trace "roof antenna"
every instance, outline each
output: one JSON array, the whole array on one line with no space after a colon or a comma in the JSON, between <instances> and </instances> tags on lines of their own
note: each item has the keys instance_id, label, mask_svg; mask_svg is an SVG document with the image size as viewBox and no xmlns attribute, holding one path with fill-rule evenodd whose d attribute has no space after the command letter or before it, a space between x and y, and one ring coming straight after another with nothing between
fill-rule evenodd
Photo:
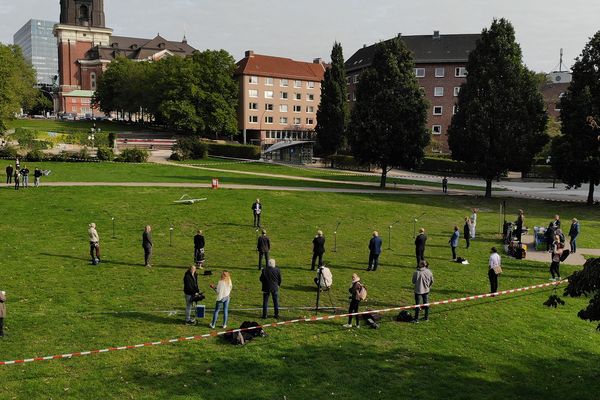
<instances>
[{"instance_id":1,"label":"roof antenna","mask_svg":"<svg viewBox=\"0 0 600 400\"><path fill-rule=\"evenodd\" d=\"M562 65L563 67L563 48L561 48L560 51L560 57L559 68L559 72L563 72Z\"/></svg>"}]
</instances>

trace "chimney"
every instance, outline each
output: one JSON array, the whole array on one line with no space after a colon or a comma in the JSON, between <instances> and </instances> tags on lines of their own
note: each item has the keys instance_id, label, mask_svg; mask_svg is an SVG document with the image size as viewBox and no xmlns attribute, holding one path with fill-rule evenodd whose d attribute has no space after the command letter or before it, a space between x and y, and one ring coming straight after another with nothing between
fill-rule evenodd
<instances>
[{"instance_id":1,"label":"chimney","mask_svg":"<svg viewBox=\"0 0 600 400\"><path fill-rule=\"evenodd\" d=\"M323 63L323 59L321 58L314 58L313 61L314 64L321 64Z\"/></svg>"},{"instance_id":2,"label":"chimney","mask_svg":"<svg viewBox=\"0 0 600 400\"><path fill-rule=\"evenodd\" d=\"M183 44L187 44L188 43L186 35L184 34L182 42Z\"/></svg>"},{"instance_id":3,"label":"chimney","mask_svg":"<svg viewBox=\"0 0 600 400\"><path fill-rule=\"evenodd\" d=\"M368 46L365 44L364 43L362 48L366 48Z\"/></svg>"},{"instance_id":4,"label":"chimney","mask_svg":"<svg viewBox=\"0 0 600 400\"><path fill-rule=\"evenodd\" d=\"M245 57L248 58L250 58L254 56L254 51L252 50L247 50L245 53Z\"/></svg>"},{"instance_id":5,"label":"chimney","mask_svg":"<svg viewBox=\"0 0 600 400\"><path fill-rule=\"evenodd\" d=\"M440 37L440 32L439 30L435 30L433 33L433 39L439 39Z\"/></svg>"},{"instance_id":6,"label":"chimney","mask_svg":"<svg viewBox=\"0 0 600 400\"><path fill-rule=\"evenodd\" d=\"M403 33L398 33L397 36L399 38L401 38L402 34Z\"/></svg>"}]
</instances>

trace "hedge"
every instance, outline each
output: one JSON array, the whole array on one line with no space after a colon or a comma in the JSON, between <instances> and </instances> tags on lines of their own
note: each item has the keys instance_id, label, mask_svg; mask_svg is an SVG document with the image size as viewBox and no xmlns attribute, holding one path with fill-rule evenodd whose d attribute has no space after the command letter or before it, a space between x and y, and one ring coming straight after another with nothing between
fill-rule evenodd
<instances>
[{"instance_id":1,"label":"hedge","mask_svg":"<svg viewBox=\"0 0 600 400\"><path fill-rule=\"evenodd\" d=\"M208 154L213 156L217 156L237 158L259 160L261 155L260 147L251 145L231 144L209 143L208 146Z\"/></svg>"},{"instance_id":2,"label":"hedge","mask_svg":"<svg viewBox=\"0 0 600 400\"><path fill-rule=\"evenodd\" d=\"M433 172L437 172L457 174L465 174L472 175L476 173L465 163L446 158L434 157L425 157L422 163L416 170L420 171Z\"/></svg>"},{"instance_id":3,"label":"hedge","mask_svg":"<svg viewBox=\"0 0 600 400\"><path fill-rule=\"evenodd\" d=\"M555 179L555 174L550 165L533 165L530 171L523 175L526 178L534 178Z\"/></svg>"},{"instance_id":4,"label":"hedge","mask_svg":"<svg viewBox=\"0 0 600 400\"><path fill-rule=\"evenodd\" d=\"M368 172L371 170L370 165L362 165L355 160L354 157L347 155L334 155L324 158L323 160L325 164L333 167L333 168L349 170L364 171Z\"/></svg>"}]
</instances>

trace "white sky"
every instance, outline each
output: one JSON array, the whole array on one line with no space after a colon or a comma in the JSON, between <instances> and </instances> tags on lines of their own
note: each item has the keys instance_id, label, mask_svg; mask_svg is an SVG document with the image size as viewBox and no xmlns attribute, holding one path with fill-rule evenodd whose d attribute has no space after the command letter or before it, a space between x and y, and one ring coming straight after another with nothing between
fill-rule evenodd
<instances>
[{"instance_id":1,"label":"white sky","mask_svg":"<svg viewBox=\"0 0 600 400\"><path fill-rule=\"evenodd\" d=\"M238 60L243 57L245 50L251 49L258 53L310 61L318 56L328 60L333 42L340 41L344 49L344 56L348 58L363 45L390 38L401 32L405 35L430 34L436 29L443 33L478 33L496 17L505 17L513 23L527 65L535 71L551 71L558 67L560 48L564 48L564 62L569 66L588 40L600 27L600 1L586 0L425 0L200 0L105 0L106 25L114 30L115 35L152 38L158 33L170 40L180 40L186 32L189 44L199 49L226 49ZM57 21L59 17L59 0L0 0L0 42L12 43L12 35L31 18Z\"/></svg>"}]
</instances>

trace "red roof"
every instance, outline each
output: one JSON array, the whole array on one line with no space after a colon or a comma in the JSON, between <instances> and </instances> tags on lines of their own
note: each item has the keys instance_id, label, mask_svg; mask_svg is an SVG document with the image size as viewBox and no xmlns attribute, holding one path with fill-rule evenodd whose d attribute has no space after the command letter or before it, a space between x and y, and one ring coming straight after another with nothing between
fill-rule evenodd
<instances>
[{"instance_id":1,"label":"red roof","mask_svg":"<svg viewBox=\"0 0 600 400\"><path fill-rule=\"evenodd\" d=\"M236 75L249 75L313 81L322 81L324 76L325 65L321 63L314 63L297 61L287 58L255 54L250 54L237 63Z\"/></svg>"}]
</instances>

